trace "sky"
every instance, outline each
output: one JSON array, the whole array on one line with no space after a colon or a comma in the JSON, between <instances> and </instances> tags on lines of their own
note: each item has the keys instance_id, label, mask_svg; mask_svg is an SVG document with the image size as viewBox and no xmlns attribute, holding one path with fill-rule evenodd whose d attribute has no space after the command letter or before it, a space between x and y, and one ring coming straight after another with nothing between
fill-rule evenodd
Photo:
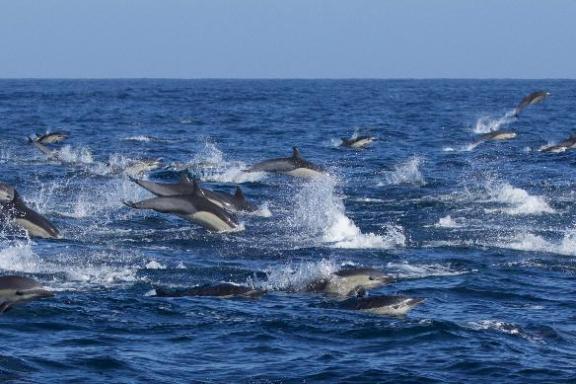
<instances>
[{"instance_id":1,"label":"sky","mask_svg":"<svg viewBox=\"0 0 576 384\"><path fill-rule=\"evenodd\" d=\"M0 0L0 78L576 78L576 0Z\"/></svg>"}]
</instances>

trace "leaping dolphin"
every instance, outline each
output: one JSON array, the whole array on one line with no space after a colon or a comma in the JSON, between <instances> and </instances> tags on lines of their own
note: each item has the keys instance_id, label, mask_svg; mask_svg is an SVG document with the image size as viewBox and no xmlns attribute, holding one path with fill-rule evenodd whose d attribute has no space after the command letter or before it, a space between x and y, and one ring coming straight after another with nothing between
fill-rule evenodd
<instances>
[{"instance_id":1,"label":"leaping dolphin","mask_svg":"<svg viewBox=\"0 0 576 384\"><path fill-rule=\"evenodd\" d=\"M550 95L550 93L546 91L538 91L530 94L523 98L522 100L515 109L514 116L518 117L521 112L527 107L534 104L538 103L542 101Z\"/></svg>"},{"instance_id":2,"label":"leaping dolphin","mask_svg":"<svg viewBox=\"0 0 576 384\"><path fill-rule=\"evenodd\" d=\"M161 297L173 297L196 296L204 296L224 298L242 297L251 298L256 298L266 294L265 290L253 288L246 286L229 283L221 283L214 285L207 284L201 286L183 289L177 289L155 288L156 296Z\"/></svg>"},{"instance_id":3,"label":"leaping dolphin","mask_svg":"<svg viewBox=\"0 0 576 384\"><path fill-rule=\"evenodd\" d=\"M210 201L199 187L195 181L194 183L195 188L193 193L184 195L164 196L157 197L137 202L124 202L127 206L137 209L151 209L159 212L177 215L202 226L212 231L221 232L230 231L238 228L239 224L236 218L228 212Z\"/></svg>"},{"instance_id":4,"label":"leaping dolphin","mask_svg":"<svg viewBox=\"0 0 576 384\"><path fill-rule=\"evenodd\" d=\"M304 289L309 292L322 292L342 296L350 296L356 294L363 289L374 289L394 281L394 278L379 270L373 268L353 267L346 267L334 273L327 278L321 279L313 282Z\"/></svg>"},{"instance_id":5,"label":"leaping dolphin","mask_svg":"<svg viewBox=\"0 0 576 384\"><path fill-rule=\"evenodd\" d=\"M489 141L500 141L509 140L517 137L517 133L512 131L497 130L481 135L477 141L472 144L472 147L476 147L482 143Z\"/></svg>"},{"instance_id":6,"label":"leaping dolphin","mask_svg":"<svg viewBox=\"0 0 576 384\"><path fill-rule=\"evenodd\" d=\"M338 303L338 307L342 309L362 311L380 315L391 315L395 316L404 315L415 306L423 302L423 299L407 297L408 296L392 296L378 295L380 296L354 297L345 300Z\"/></svg>"},{"instance_id":7,"label":"leaping dolphin","mask_svg":"<svg viewBox=\"0 0 576 384\"><path fill-rule=\"evenodd\" d=\"M325 172L323 168L305 160L301 155L297 147L293 147L293 153L291 157L283 158L279 158L263 161L254 165L243 172L274 172L287 174L291 176L307 178L322 176Z\"/></svg>"},{"instance_id":8,"label":"leaping dolphin","mask_svg":"<svg viewBox=\"0 0 576 384\"><path fill-rule=\"evenodd\" d=\"M575 149L576 147L576 135L572 135L567 139L563 141L558 144L545 147L538 151L545 152L558 153L563 152L570 149Z\"/></svg>"},{"instance_id":9,"label":"leaping dolphin","mask_svg":"<svg viewBox=\"0 0 576 384\"><path fill-rule=\"evenodd\" d=\"M376 138L373 136L359 136L357 137L348 139L346 138L341 138L342 142L341 146L347 147L355 149L362 149L366 147L373 142Z\"/></svg>"},{"instance_id":10,"label":"leaping dolphin","mask_svg":"<svg viewBox=\"0 0 576 384\"><path fill-rule=\"evenodd\" d=\"M49 132L51 133L47 133L40 135L37 134L36 137L31 140L33 140L38 143L43 144L52 144L59 143L65 140L69 137L69 134L65 132Z\"/></svg>"},{"instance_id":11,"label":"leaping dolphin","mask_svg":"<svg viewBox=\"0 0 576 384\"><path fill-rule=\"evenodd\" d=\"M27 207L19 195L15 188L7 184L0 182L0 214L10 219L12 219L20 226L27 230L30 236L34 236L44 238L59 238L59 232L53 224L49 222L46 218L33 210Z\"/></svg>"},{"instance_id":12,"label":"leaping dolphin","mask_svg":"<svg viewBox=\"0 0 576 384\"><path fill-rule=\"evenodd\" d=\"M18 276L0 276L0 314L10 309L13 305L27 302L32 300L50 297L54 296L52 292L43 288L36 280L30 278Z\"/></svg>"},{"instance_id":13,"label":"leaping dolphin","mask_svg":"<svg viewBox=\"0 0 576 384\"><path fill-rule=\"evenodd\" d=\"M190 178L186 172L182 172L178 183L157 183L149 181L129 178L134 182L157 196L169 196L193 194L195 190L194 184L194 180ZM253 212L257 210L257 207L250 203L245 197L240 187L237 187L235 194L231 195L221 192L208 190L200 187L207 199L222 208L232 211L242 211ZM197 179L196 182L200 185Z\"/></svg>"}]
</instances>

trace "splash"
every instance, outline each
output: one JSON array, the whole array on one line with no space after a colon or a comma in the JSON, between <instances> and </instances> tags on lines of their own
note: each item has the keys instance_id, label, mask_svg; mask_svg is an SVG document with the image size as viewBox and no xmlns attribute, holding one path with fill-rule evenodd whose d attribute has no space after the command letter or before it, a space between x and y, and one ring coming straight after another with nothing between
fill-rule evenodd
<instances>
[{"instance_id":1,"label":"splash","mask_svg":"<svg viewBox=\"0 0 576 384\"><path fill-rule=\"evenodd\" d=\"M506 182L495 184L495 185L488 184L488 190L491 200L500 203L505 204L509 207L500 208L486 211L499 211L511 215L539 215L547 213L555 213L555 210L549 205L544 197L531 195L524 189L514 187Z\"/></svg>"},{"instance_id":2,"label":"splash","mask_svg":"<svg viewBox=\"0 0 576 384\"><path fill-rule=\"evenodd\" d=\"M263 289L274 291L282 290L283 291L303 291L313 282L323 279L327 279L334 273L339 270L339 266L333 260L323 259L317 262L307 262L296 264L291 263L278 267L270 267L265 270L267 277L266 281L261 281L253 279L248 279L249 285Z\"/></svg>"},{"instance_id":3,"label":"splash","mask_svg":"<svg viewBox=\"0 0 576 384\"><path fill-rule=\"evenodd\" d=\"M540 236L529 233L522 233L515 235L511 240L498 242L493 245L499 248L511 249L520 251L539 252L551 253L568 256L576 256L576 229L572 229L565 234L561 240L556 242L547 240Z\"/></svg>"},{"instance_id":4,"label":"splash","mask_svg":"<svg viewBox=\"0 0 576 384\"><path fill-rule=\"evenodd\" d=\"M395 166L392 171L385 172L385 176L384 180L379 182L377 186L394 185L405 185L424 186L426 183L423 175L420 170L420 166L422 162L419 157L414 156L405 162Z\"/></svg>"},{"instance_id":5,"label":"splash","mask_svg":"<svg viewBox=\"0 0 576 384\"><path fill-rule=\"evenodd\" d=\"M296 229L294 233L303 233L323 243L328 243L333 248L378 248L387 249L405 245L405 237L401 227L389 226L385 235L370 233L364 234L346 214L342 196L338 195L335 190L337 180L329 175L310 181L304 185L297 195L294 203L295 209L289 224Z\"/></svg>"},{"instance_id":6,"label":"splash","mask_svg":"<svg viewBox=\"0 0 576 384\"><path fill-rule=\"evenodd\" d=\"M462 223L461 225L457 220L453 219L450 215L447 215L447 216L440 218L438 222L434 225L435 227L444 228L457 228L462 227Z\"/></svg>"},{"instance_id":7,"label":"splash","mask_svg":"<svg viewBox=\"0 0 576 384\"><path fill-rule=\"evenodd\" d=\"M478 119L473 130L477 134L483 134L499 130L516 120L515 113L515 109L510 111L506 112L503 116L496 118L485 116Z\"/></svg>"}]
</instances>

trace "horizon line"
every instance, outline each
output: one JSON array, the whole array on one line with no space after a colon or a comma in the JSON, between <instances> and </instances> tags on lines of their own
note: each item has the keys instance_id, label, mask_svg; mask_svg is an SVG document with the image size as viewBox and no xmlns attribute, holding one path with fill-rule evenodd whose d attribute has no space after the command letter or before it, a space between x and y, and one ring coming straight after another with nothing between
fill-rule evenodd
<instances>
[{"instance_id":1,"label":"horizon line","mask_svg":"<svg viewBox=\"0 0 576 384\"><path fill-rule=\"evenodd\" d=\"M516 78L510 77L387 77L307 77L0 77L0 81L13 80L82 80L86 81L119 80L213 80L236 81L253 81L257 80L266 81L284 81L288 80L297 81L322 80L329 81L372 80L383 81L398 80L402 80L406 81L411 80L510 80L514 81L569 80L576 80L576 77L546 77L538 78L520 77Z\"/></svg>"}]
</instances>

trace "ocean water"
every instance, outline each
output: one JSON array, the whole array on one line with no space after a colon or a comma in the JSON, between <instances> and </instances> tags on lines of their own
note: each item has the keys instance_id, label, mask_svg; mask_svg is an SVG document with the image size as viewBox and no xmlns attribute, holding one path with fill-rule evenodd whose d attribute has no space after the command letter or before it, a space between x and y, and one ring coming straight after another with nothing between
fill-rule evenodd
<instances>
[{"instance_id":1,"label":"ocean water","mask_svg":"<svg viewBox=\"0 0 576 384\"><path fill-rule=\"evenodd\" d=\"M481 383L576 383L576 262L575 155L540 153L537 149L568 137L576 128L576 81L433 80L259 81L193 80L1 80L0 85L0 179L15 186L29 206L47 216L62 232L63 240L30 239L4 224L0 231L0 273L32 276L58 293L56 297L19 306L0 316L0 381L12 383ZM144 199L151 195L131 182L123 169L135 159L162 158L164 167L144 176L164 183L175 179L182 168L202 178L210 188L231 192L237 184L260 208L256 214L240 215L244 231L215 235L177 217L126 208L121 201ZM298 292L305 284L349 264L382 268L399 280L370 294L402 294L426 299L405 317L389 317L337 309L329 296ZM288 156L297 145L305 158L328 168L331 177L308 182L275 175L242 173L244 167L267 158ZM234 282L266 288L270 292L258 300L203 298L159 298L152 295L154 286L184 287L217 282ZM48 161L25 140L27 135L62 129L71 133L70 140L56 147L65 163ZM527 108L518 120L509 113L524 95L541 88L553 93L545 102ZM365 151L338 148L341 139L357 133L377 135L378 140ZM517 140L472 145L478 134L500 128L519 132Z\"/></svg>"}]
</instances>

